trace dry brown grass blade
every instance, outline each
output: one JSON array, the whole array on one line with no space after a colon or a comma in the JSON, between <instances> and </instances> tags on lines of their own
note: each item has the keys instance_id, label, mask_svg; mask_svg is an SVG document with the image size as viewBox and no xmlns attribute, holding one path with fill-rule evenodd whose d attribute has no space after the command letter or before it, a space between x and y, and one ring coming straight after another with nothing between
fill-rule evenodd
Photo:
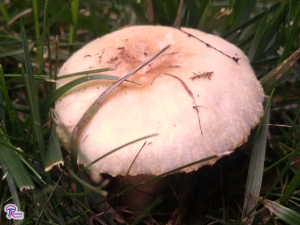
<instances>
[{"instance_id":1,"label":"dry brown grass blade","mask_svg":"<svg viewBox=\"0 0 300 225\"><path fill-rule=\"evenodd\" d=\"M275 85L281 81L284 80L285 76L288 72L290 70L300 57L300 48L296 51L288 58L280 64L270 72L266 75L260 79L260 81L264 89L266 90L270 89Z\"/></svg>"},{"instance_id":2,"label":"dry brown grass blade","mask_svg":"<svg viewBox=\"0 0 300 225\"><path fill-rule=\"evenodd\" d=\"M166 73L162 73L164 74L160 74L155 77L154 78L151 83L152 86L153 82L157 79L156 78L163 76L170 76L178 80L179 82L180 80L180 82L189 95L191 96L194 101L195 97L194 97L192 92L185 83L185 81L184 83L181 79L174 75Z\"/></svg>"},{"instance_id":3,"label":"dry brown grass blade","mask_svg":"<svg viewBox=\"0 0 300 225\"><path fill-rule=\"evenodd\" d=\"M154 24L154 16L153 5L152 0L145 0L147 8L147 16L149 23L150 24Z\"/></svg>"},{"instance_id":4,"label":"dry brown grass blade","mask_svg":"<svg viewBox=\"0 0 300 225\"><path fill-rule=\"evenodd\" d=\"M112 85L97 98L80 119L76 125L72 133L72 136L75 142L78 133L81 129L92 117L97 111L102 103L109 94L118 86L124 81L148 64L171 46L167 45L157 53L141 65L122 78Z\"/></svg>"},{"instance_id":5,"label":"dry brown grass blade","mask_svg":"<svg viewBox=\"0 0 300 225\"><path fill-rule=\"evenodd\" d=\"M122 78L120 79L103 92L92 104L83 115L77 123L74 128L72 132L71 139L71 144L70 146L72 163L73 167L75 173L78 173L77 158L77 148L75 145L76 139L79 132L93 116L98 110L100 107L102 103L110 93L124 81L141 69L152 61L156 58L162 53L170 47L170 45L167 45L146 61L138 67Z\"/></svg>"},{"instance_id":6,"label":"dry brown grass blade","mask_svg":"<svg viewBox=\"0 0 300 225\"><path fill-rule=\"evenodd\" d=\"M186 91L192 99L194 104L194 107L193 108L197 111L197 115L200 131L200 132L203 137L203 133L202 131L200 118L199 113L198 107L196 104L194 96L192 92L185 83L185 82L178 77L174 75L166 73L162 73L164 74L160 74L155 77L154 78L151 83L151 85L152 85L155 79L162 76L171 76L173 78L177 79L182 85Z\"/></svg>"},{"instance_id":7,"label":"dry brown grass blade","mask_svg":"<svg viewBox=\"0 0 300 225\"><path fill-rule=\"evenodd\" d=\"M181 23L181 14L184 2L184 0L180 0L180 3L178 8L177 15L175 21L173 25L175 27L180 27Z\"/></svg>"}]
</instances>

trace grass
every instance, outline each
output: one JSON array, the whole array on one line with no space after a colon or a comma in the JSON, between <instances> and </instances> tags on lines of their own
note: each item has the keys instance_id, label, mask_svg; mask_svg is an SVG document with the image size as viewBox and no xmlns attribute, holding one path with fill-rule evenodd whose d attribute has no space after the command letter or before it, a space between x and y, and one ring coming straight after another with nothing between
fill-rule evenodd
<instances>
[{"instance_id":1,"label":"grass","mask_svg":"<svg viewBox=\"0 0 300 225\"><path fill-rule=\"evenodd\" d=\"M177 14L180 0L148 0L144 1L130 0L45 0L33 1L0 1L0 153L1 175L6 178L0 181L0 224L125 224L123 217L134 224L165 224L172 218L175 224L242 224L273 224L277 221L281 224L298 224L300 216L300 158L299 154L300 142L300 67L299 63L300 31L300 3L296 0L246 0L242 1L226 0L185 0L179 18ZM113 189L112 185L96 187L90 185L83 173L79 176L72 172L68 153L59 147L50 111L58 97L74 86L92 79L117 79L103 75L109 68L96 72L100 74L81 78L55 91L52 80L56 79L57 70L72 53L91 40L127 25L150 24L173 25L176 19L184 26L202 30L221 36L242 49L248 56L257 76L264 88L266 94L270 96L265 116L260 125L253 133L248 144L231 155L220 160L213 166L204 167L197 172L170 176L168 186L151 207L151 216L146 212L134 219L127 210L117 211L117 199L120 194L110 195L106 204L102 195ZM24 220L7 220L3 208L7 203L13 203L26 214ZM64 165L45 172L43 168L50 167L59 163ZM186 197L179 201L173 196L174 192ZM81 74L70 74L76 76Z\"/></svg>"}]
</instances>

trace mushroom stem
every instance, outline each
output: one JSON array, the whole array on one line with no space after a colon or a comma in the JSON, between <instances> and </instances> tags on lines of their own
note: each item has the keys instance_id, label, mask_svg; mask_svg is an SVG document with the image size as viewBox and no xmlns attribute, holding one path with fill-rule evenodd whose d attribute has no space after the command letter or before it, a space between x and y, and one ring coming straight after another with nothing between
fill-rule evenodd
<instances>
[{"instance_id":1,"label":"mushroom stem","mask_svg":"<svg viewBox=\"0 0 300 225\"><path fill-rule=\"evenodd\" d=\"M128 207L130 207L129 210L136 213L140 213L144 209L152 203L150 202L154 199L153 196L154 196L161 192L165 182L165 178L159 178L157 179L149 182L129 191L122 197L122 205ZM123 183L125 178L125 184L129 186L138 184L154 176L146 175L138 175L136 176L129 176L123 177L120 179L120 183Z\"/></svg>"}]
</instances>

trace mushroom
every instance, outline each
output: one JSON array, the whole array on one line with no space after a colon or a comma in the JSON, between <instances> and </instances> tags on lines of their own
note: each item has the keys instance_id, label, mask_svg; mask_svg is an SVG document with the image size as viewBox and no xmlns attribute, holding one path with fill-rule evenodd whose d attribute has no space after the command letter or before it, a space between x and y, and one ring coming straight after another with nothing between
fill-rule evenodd
<instances>
[{"instance_id":1,"label":"mushroom","mask_svg":"<svg viewBox=\"0 0 300 225\"><path fill-rule=\"evenodd\" d=\"M58 76L87 70L114 67L115 69L106 73L120 78L140 65L165 46L171 44L170 48L131 77L129 79L142 85L125 82L118 86L105 100L97 112L78 134L77 145L80 150L78 154L78 163L86 165L115 148L131 141L147 135L156 133L159 135L147 138L147 144L139 151L145 141L136 142L108 156L94 164L90 168L90 175L95 178L99 173L107 173L113 176L123 176L127 174L134 177L138 175L158 175L190 163L217 154L217 158L184 168L179 172L189 172L197 170L202 166L215 163L217 159L232 152L247 140L251 130L258 124L263 113L263 106L264 92L251 67L248 59L240 49L219 37L196 30L187 28L178 28L159 26L133 26L106 35L91 42L73 54L67 62L61 68ZM115 82L111 80L94 80L79 85L71 89L58 99L55 106L55 110L61 121L71 133L81 117L98 96ZM64 137L62 129L58 125L57 130L61 140L66 148L70 147L69 140ZM61 87L75 78L70 78L57 81L57 88Z\"/></svg>"}]
</instances>

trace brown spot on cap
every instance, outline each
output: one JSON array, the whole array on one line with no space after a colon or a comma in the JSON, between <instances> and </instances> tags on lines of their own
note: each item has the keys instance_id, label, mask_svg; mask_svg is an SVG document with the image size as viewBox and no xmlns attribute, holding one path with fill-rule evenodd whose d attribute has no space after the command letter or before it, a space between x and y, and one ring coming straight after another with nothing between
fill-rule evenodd
<instances>
[{"instance_id":1,"label":"brown spot on cap","mask_svg":"<svg viewBox=\"0 0 300 225\"><path fill-rule=\"evenodd\" d=\"M108 63L112 63L118 60L118 57L113 57L108 61L106 62Z\"/></svg>"}]
</instances>

